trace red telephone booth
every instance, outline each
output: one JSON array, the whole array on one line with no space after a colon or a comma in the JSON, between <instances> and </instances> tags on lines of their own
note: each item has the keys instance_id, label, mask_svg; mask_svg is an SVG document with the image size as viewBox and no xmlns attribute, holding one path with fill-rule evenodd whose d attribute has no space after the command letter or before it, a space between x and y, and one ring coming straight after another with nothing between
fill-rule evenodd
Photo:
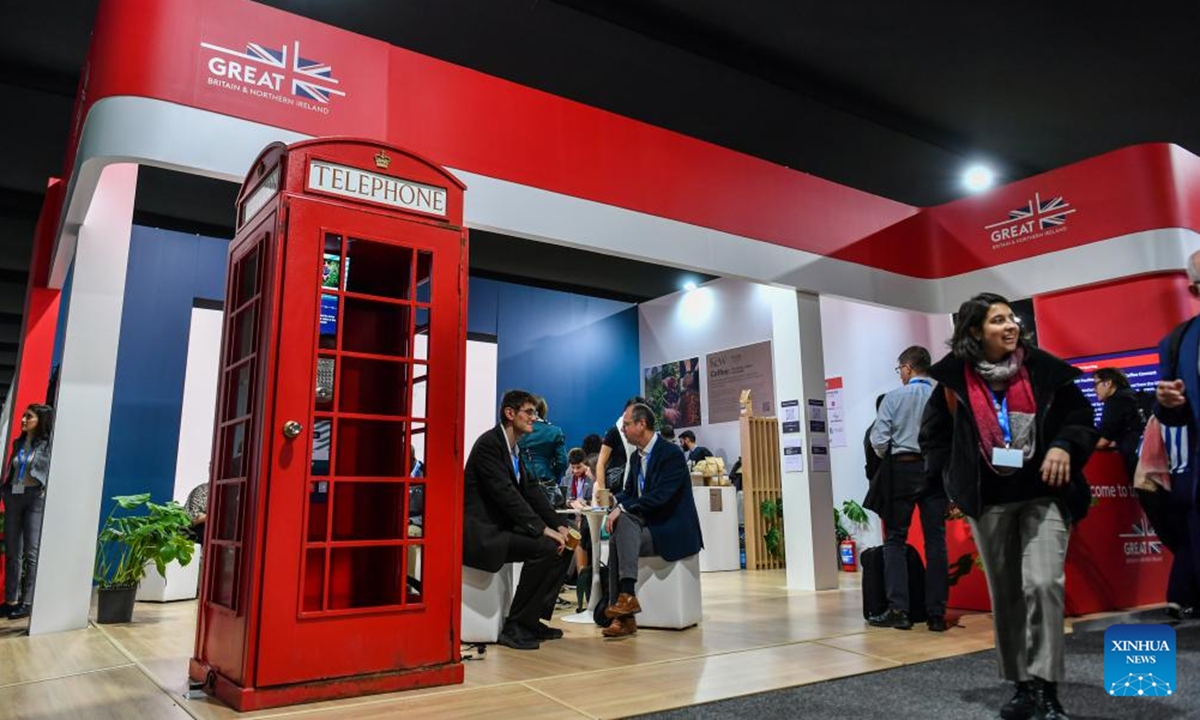
<instances>
[{"instance_id":1,"label":"red telephone booth","mask_svg":"<svg viewBox=\"0 0 1200 720\"><path fill-rule=\"evenodd\" d=\"M467 233L462 227L463 185L443 169L404 150L365 140L338 138L268 146L253 165L238 196L238 230L230 249L220 381L195 655L189 675L237 710L463 681L459 644L461 561L463 375L465 346ZM413 471L420 457L426 471Z\"/></svg>"}]
</instances>

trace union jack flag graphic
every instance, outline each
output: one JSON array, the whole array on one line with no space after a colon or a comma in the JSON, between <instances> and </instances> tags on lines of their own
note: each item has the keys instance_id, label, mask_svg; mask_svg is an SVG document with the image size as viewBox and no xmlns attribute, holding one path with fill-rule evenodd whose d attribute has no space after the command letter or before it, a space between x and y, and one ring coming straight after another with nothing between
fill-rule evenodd
<instances>
[{"instance_id":1,"label":"union jack flag graphic","mask_svg":"<svg viewBox=\"0 0 1200 720\"><path fill-rule=\"evenodd\" d=\"M1036 219L1040 230L1065 224L1067 215L1077 212L1060 195L1047 201L1040 201L1040 193L1035 193L1035 197L1027 202L1025 206L1013 209L1008 212L1008 219L985 226L985 229L991 229L1031 219Z\"/></svg>"},{"instance_id":2,"label":"union jack flag graphic","mask_svg":"<svg viewBox=\"0 0 1200 720\"><path fill-rule=\"evenodd\" d=\"M296 77L292 78L292 94L327 104L331 95L345 96L345 92L326 86L322 83L338 84L340 82L332 77L332 66L323 62L311 60L301 57L300 52L300 44L296 40L294 47L293 71L298 75L315 80L321 80L322 84Z\"/></svg>"},{"instance_id":3,"label":"union jack flag graphic","mask_svg":"<svg viewBox=\"0 0 1200 720\"><path fill-rule=\"evenodd\" d=\"M291 71L289 78L291 91L295 96L327 104L332 96L346 96L345 92L330 86L341 84L339 80L333 77L333 69L330 64L301 57L299 40L292 44L291 63L289 67L289 48L285 45L276 50L258 43L248 42L245 53L206 42L200 42L202 47L219 53L284 71Z\"/></svg>"},{"instance_id":4,"label":"union jack flag graphic","mask_svg":"<svg viewBox=\"0 0 1200 720\"><path fill-rule=\"evenodd\" d=\"M1135 539L1145 541L1148 551L1152 554L1160 554L1164 551L1162 544L1159 540L1157 534L1144 514L1140 521L1132 524L1130 532L1126 533L1122 533L1117 537Z\"/></svg>"}]
</instances>

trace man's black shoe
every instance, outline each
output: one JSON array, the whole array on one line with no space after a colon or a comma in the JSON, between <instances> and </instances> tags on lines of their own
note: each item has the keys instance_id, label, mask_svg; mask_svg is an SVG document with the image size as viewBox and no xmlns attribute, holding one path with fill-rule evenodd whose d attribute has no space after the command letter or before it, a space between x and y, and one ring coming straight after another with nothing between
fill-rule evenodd
<instances>
[{"instance_id":1,"label":"man's black shoe","mask_svg":"<svg viewBox=\"0 0 1200 720\"><path fill-rule=\"evenodd\" d=\"M531 632L515 624L507 624L498 637L497 642L499 644L517 650L537 650L540 646L540 642Z\"/></svg>"},{"instance_id":2,"label":"man's black shoe","mask_svg":"<svg viewBox=\"0 0 1200 720\"><path fill-rule=\"evenodd\" d=\"M890 609L882 613L868 618L868 623L873 626L878 627L889 627L904 630L908 630L912 628L913 624L907 612Z\"/></svg>"},{"instance_id":3,"label":"man's black shoe","mask_svg":"<svg viewBox=\"0 0 1200 720\"><path fill-rule=\"evenodd\" d=\"M945 632L947 629L947 624L944 616L929 616L926 623L928 629L933 632Z\"/></svg>"},{"instance_id":4,"label":"man's black shoe","mask_svg":"<svg viewBox=\"0 0 1200 720\"><path fill-rule=\"evenodd\" d=\"M1000 716L1006 720L1026 720L1033 717L1037 709L1037 702L1035 696L1033 681L1024 681L1016 683L1016 691L1013 697L1000 709Z\"/></svg>"},{"instance_id":5,"label":"man's black shoe","mask_svg":"<svg viewBox=\"0 0 1200 720\"><path fill-rule=\"evenodd\" d=\"M8 617L10 619L22 619L28 617L31 613L31 609L29 604L21 604L9 612Z\"/></svg>"},{"instance_id":6,"label":"man's black shoe","mask_svg":"<svg viewBox=\"0 0 1200 720\"><path fill-rule=\"evenodd\" d=\"M543 623L539 622L538 626L534 633L539 641L552 640L563 638L563 631L557 628L551 627Z\"/></svg>"},{"instance_id":7,"label":"man's black shoe","mask_svg":"<svg viewBox=\"0 0 1200 720\"><path fill-rule=\"evenodd\" d=\"M1039 720L1069 720L1069 716L1065 712L1057 697L1057 684L1035 678L1034 685L1034 692L1036 704L1036 710L1033 717Z\"/></svg>"},{"instance_id":8,"label":"man's black shoe","mask_svg":"<svg viewBox=\"0 0 1200 720\"><path fill-rule=\"evenodd\" d=\"M1180 621L1189 620L1195 617L1195 607L1181 607L1175 604L1170 604L1166 609L1166 613L1172 620Z\"/></svg>"}]
</instances>

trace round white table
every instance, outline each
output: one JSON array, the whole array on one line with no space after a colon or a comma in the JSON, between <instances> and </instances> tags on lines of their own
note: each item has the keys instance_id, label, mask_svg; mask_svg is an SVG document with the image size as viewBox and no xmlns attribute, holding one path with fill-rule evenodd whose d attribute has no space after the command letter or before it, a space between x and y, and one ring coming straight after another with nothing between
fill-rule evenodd
<instances>
[{"instance_id":1,"label":"round white table","mask_svg":"<svg viewBox=\"0 0 1200 720\"><path fill-rule=\"evenodd\" d=\"M572 508L558 510L557 513L581 516L587 520L591 538L592 578L587 611L573 614L562 617L562 621L583 624L590 624L594 622L593 613L595 606L599 602L600 580L601 529L608 512L607 508L593 507L579 510Z\"/></svg>"}]
</instances>

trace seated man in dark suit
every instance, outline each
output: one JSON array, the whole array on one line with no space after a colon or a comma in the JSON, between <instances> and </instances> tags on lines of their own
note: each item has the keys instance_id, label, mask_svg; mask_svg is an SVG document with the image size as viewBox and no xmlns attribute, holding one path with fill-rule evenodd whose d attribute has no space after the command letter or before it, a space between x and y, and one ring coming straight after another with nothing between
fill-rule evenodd
<instances>
[{"instance_id":1,"label":"seated man in dark suit","mask_svg":"<svg viewBox=\"0 0 1200 720\"><path fill-rule=\"evenodd\" d=\"M714 456L708 448L698 445L694 432L690 430L686 430L679 434L679 441L684 451L687 461L694 464L706 458Z\"/></svg>"},{"instance_id":2,"label":"seated man in dark suit","mask_svg":"<svg viewBox=\"0 0 1200 720\"><path fill-rule=\"evenodd\" d=\"M572 555L564 551L567 537L566 519L555 512L520 458L518 440L531 431L536 414L534 396L524 391L512 390L505 393L500 407L501 423L477 439L468 458L464 473L463 565L495 573L506 563L524 562L508 616L497 642L515 649L530 650L539 648L540 641L562 637L562 631L539 622L539 618L551 619L556 599Z\"/></svg>"},{"instance_id":3,"label":"seated man in dark suit","mask_svg":"<svg viewBox=\"0 0 1200 720\"><path fill-rule=\"evenodd\" d=\"M606 518L605 525L611 536L609 552L609 589L616 598L604 613L614 621L603 631L604 637L625 637L637 632L634 615L642 610L635 594L639 557L657 555L668 561L676 561L698 553L703 546L700 523L694 501L689 471L682 451L675 445L660 439L655 431L656 418L649 406L638 403L626 409L622 421L625 437L639 450L629 459L624 488L616 496L617 507Z\"/></svg>"}]
</instances>

